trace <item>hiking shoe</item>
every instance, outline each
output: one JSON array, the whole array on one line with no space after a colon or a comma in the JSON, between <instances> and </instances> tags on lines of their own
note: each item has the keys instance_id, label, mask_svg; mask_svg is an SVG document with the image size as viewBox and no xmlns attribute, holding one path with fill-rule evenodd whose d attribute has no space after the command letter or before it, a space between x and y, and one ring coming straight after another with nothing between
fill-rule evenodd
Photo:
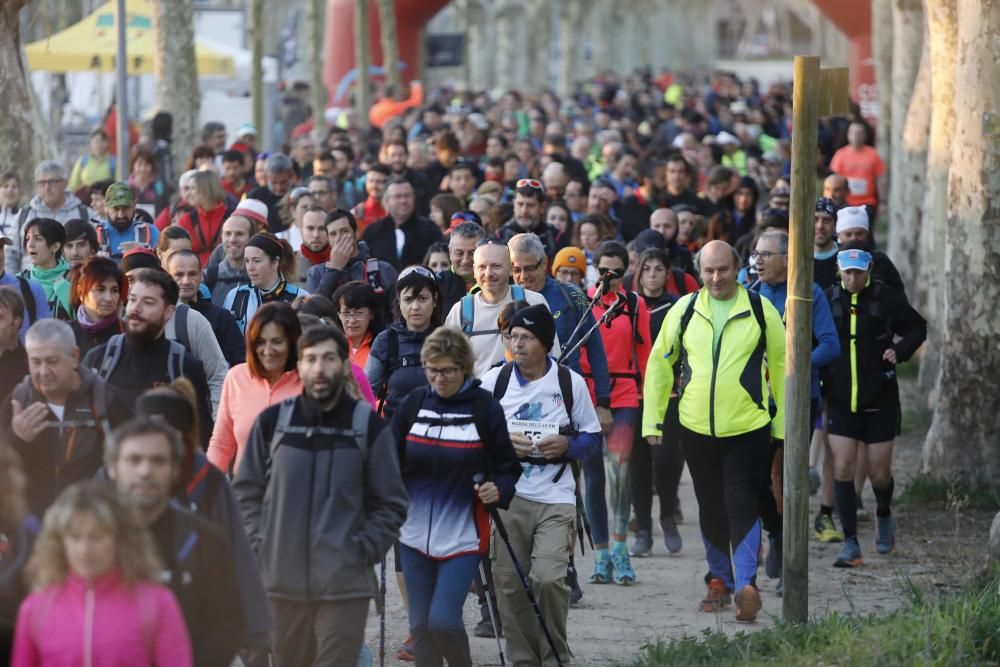
<instances>
[{"instance_id":1,"label":"hiking shoe","mask_svg":"<svg viewBox=\"0 0 1000 667\"><path fill-rule=\"evenodd\" d=\"M748 584L741 589L735 596L736 615L735 617L737 622L746 623L752 623L756 622L757 616L762 607L762 600L759 591L752 585Z\"/></svg>"},{"instance_id":2,"label":"hiking shoe","mask_svg":"<svg viewBox=\"0 0 1000 667\"><path fill-rule=\"evenodd\" d=\"M768 540L769 546L765 561L765 571L767 576L772 579L777 579L781 577L782 571L782 539L780 535L777 536L769 535Z\"/></svg>"},{"instance_id":3,"label":"hiking shoe","mask_svg":"<svg viewBox=\"0 0 1000 667\"><path fill-rule=\"evenodd\" d=\"M630 555L634 557L649 557L652 547L652 541L650 531L646 530L640 530L637 535L629 552Z\"/></svg>"},{"instance_id":4,"label":"hiking shoe","mask_svg":"<svg viewBox=\"0 0 1000 667\"><path fill-rule=\"evenodd\" d=\"M829 543L838 542L842 542L844 538L842 532L837 528L831 515L820 513L815 519L814 523L815 535L819 541Z\"/></svg>"},{"instance_id":5,"label":"hiking shoe","mask_svg":"<svg viewBox=\"0 0 1000 667\"><path fill-rule=\"evenodd\" d=\"M683 524L684 520L684 516L680 504L679 499L675 499L675 509L672 516L675 524L679 525Z\"/></svg>"},{"instance_id":6,"label":"hiking shoe","mask_svg":"<svg viewBox=\"0 0 1000 667\"><path fill-rule=\"evenodd\" d=\"M821 485L821 477L819 472L816 467L809 467L809 481L810 495L812 496L816 495Z\"/></svg>"},{"instance_id":7,"label":"hiking shoe","mask_svg":"<svg viewBox=\"0 0 1000 667\"><path fill-rule=\"evenodd\" d=\"M636 574L631 564L629 555L627 551L614 550L611 554L611 559L614 570L613 580L616 585L628 586L636 582Z\"/></svg>"},{"instance_id":8,"label":"hiking shoe","mask_svg":"<svg viewBox=\"0 0 1000 667\"><path fill-rule=\"evenodd\" d=\"M876 524L875 547L876 551L881 555L887 555L893 551L895 542L895 525L892 516L882 517L876 516Z\"/></svg>"},{"instance_id":9,"label":"hiking shoe","mask_svg":"<svg viewBox=\"0 0 1000 667\"><path fill-rule=\"evenodd\" d=\"M677 528L677 522L672 518L669 517L660 519L660 524L663 535L664 545L670 554L676 554L680 552L683 544L681 536Z\"/></svg>"},{"instance_id":10,"label":"hiking shoe","mask_svg":"<svg viewBox=\"0 0 1000 667\"><path fill-rule=\"evenodd\" d=\"M577 604L582 600L583 592L579 585L578 574L575 566L571 563L567 570L566 582L569 588L569 600L571 605Z\"/></svg>"},{"instance_id":11,"label":"hiking shoe","mask_svg":"<svg viewBox=\"0 0 1000 667\"><path fill-rule=\"evenodd\" d=\"M403 644L396 656L396 661L409 662L415 662L414 647L413 643L414 641L412 636L408 636L407 640ZM492 637L492 630L490 635Z\"/></svg>"},{"instance_id":12,"label":"hiking shoe","mask_svg":"<svg viewBox=\"0 0 1000 667\"><path fill-rule=\"evenodd\" d=\"M731 593L721 578L711 578L709 581L705 598L700 602L700 607L703 612L710 613L715 613L730 605L731 601Z\"/></svg>"},{"instance_id":13,"label":"hiking shoe","mask_svg":"<svg viewBox=\"0 0 1000 667\"><path fill-rule=\"evenodd\" d=\"M859 544L856 536L846 539L843 546L834 563L834 567L843 568L853 568L863 565L863 560Z\"/></svg>"},{"instance_id":14,"label":"hiking shoe","mask_svg":"<svg viewBox=\"0 0 1000 667\"><path fill-rule=\"evenodd\" d=\"M871 516L867 509L864 507L861 496L859 494L857 497L856 514L856 521L861 522L871 522Z\"/></svg>"},{"instance_id":15,"label":"hiking shoe","mask_svg":"<svg viewBox=\"0 0 1000 667\"><path fill-rule=\"evenodd\" d=\"M610 556L606 550L602 550L595 553L594 569L589 582L596 584L606 584L612 582L612 564Z\"/></svg>"},{"instance_id":16,"label":"hiking shoe","mask_svg":"<svg viewBox=\"0 0 1000 667\"><path fill-rule=\"evenodd\" d=\"M485 616L477 623L473 630L473 634L475 637L486 638L495 638L495 633L487 611Z\"/></svg>"}]
</instances>

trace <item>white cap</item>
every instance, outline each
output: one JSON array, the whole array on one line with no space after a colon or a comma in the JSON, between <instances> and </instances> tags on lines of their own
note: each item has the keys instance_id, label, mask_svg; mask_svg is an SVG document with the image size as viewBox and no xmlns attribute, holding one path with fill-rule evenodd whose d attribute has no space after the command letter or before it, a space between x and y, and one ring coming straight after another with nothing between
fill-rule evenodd
<instances>
[{"instance_id":1,"label":"white cap","mask_svg":"<svg viewBox=\"0 0 1000 667\"><path fill-rule=\"evenodd\" d=\"M244 123L237 128L236 133L236 137L249 136L257 136L257 132L256 127L252 124L248 123Z\"/></svg>"},{"instance_id":2,"label":"white cap","mask_svg":"<svg viewBox=\"0 0 1000 667\"><path fill-rule=\"evenodd\" d=\"M836 233L852 229L863 229L867 231L870 229L869 217L865 207L859 206L848 206L840 209L837 214Z\"/></svg>"},{"instance_id":3,"label":"white cap","mask_svg":"<svg viewBox=\"0 0 1000 667\"><path fill-rule=\"evenodd\" d=\"M268 207L263 201L248 198L241 201L233 212L232 216L242 216L266 225L268 221Z\"/></svg>"},{"instance_id":4,"label":"white cap","mask_svg":"<svg viewBox=\"0 0 1000 667\"><path fill-rule=\"evenodd\" d=\"M716 136L716 143L722 146L731 145L740 145L740 140L734 135L725 131L721 131Z\"/></svg>"}]
</instances>

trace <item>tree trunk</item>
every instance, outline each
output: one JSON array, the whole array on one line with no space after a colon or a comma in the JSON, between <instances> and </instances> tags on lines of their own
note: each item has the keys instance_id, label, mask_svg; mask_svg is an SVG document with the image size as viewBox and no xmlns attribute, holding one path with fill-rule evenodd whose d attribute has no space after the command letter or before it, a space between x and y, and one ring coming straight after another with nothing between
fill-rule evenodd
<instances>
[{"instance_id":1,"label":"tree trunk","mask_svg":"<svg viewBox=\"0 0 1000 667\"><path fill-rule=\"evenodd\" d=\"M884 163L890 165L892 150L892 97L893 29L891 4L886 0L872 0L872 45L877 91L878 117L878 126L876 134L876 147ZM887 181L890 192L879 194L884 198L888 198L891 194L893 173L889 172Z\"/></svg>"},{"instance_id":2,"label":"tree trunk","mask_svg":"<svg viewBox=\"0 0 1000 667\"><path fill-rule=\"evenodd\" d=\"M495 10L496 52L496 75L495 80L498 88L505 91L521 87L516 79L516 68L518 61L518 55L516 51L516 27L521 12L516 3L510 0L501 0L497 5Z\"/></svg>"},{"instance_id":3,"label":"tree trunk","mask_svg":"<svg viewBox=\"0 0 1000 667\"><path fill-rule=\"evenodd\" d=\"M1000 449L997 445L997 434L1000 430L1000 413L996 404L1000 391L1000 320L996 311L1000 296L1000 206L1000 141L984 127L984 118L1000 107L1000 3L977 0L959 0L954 104L955 126L951 139L953 150L948 186L948 229L944 272L936 277L945 284L944 342L933 421L924 446L924 469L944 477L1000 479Z\"/></svg>"},{"instance_id":4,"label":"tree trunk","mask_svg":"<svg viewBox=\"0 0 1000 667\"><path fill-rule=\"evenodd\" d=\"M551 40L551 9L549 3L544 0L527 0L525 7L526 48L525 53L527 64L525 83L531 93L536 94L548 86L549 47Z\"/></svg>"},{"instance_id":5,"label":"tree trunk","mask_svg":"<svg viewBox=\"0 0 1000 667\"><path fill-rule=\"evenodd\" d=\"M957 18L956 0L927 0L932 103L923 209L923 223L920 228L920 283L925 291L924 313L928 320L928 343L925 347L920 366L919 385L928 397L928 408L935 403L933 391L940 366L942 334L941 325L944 314L944 290L941 278L944 274L944 249L946 242L948 203L948 178L955 119L955 112L953 104L957 47Z\"/></svg>"},{"instance_id":6,"label":"tree trunk","mask_svg":"<svg viewBox=\"0 0 1000 667\"><path fill-rule=\"evenodd\" d=\"M387 94L398 99L402 92L402 88L399 70L397 65L399 59L394 4L394 0L378 0L382 56L382 64L385 74L385 81L388 88Z\"/></svg>"},{"instance_id":7,"label":"tree trunk","mask_svg":"<svg viewBox=\"0 0 1000 667\"><path fill-rule=\"evenodd\" d=\"M879 193L880 201L889 201L890 215L894 200L902 193L894 194L902 169L904 153L900 149L908 109L920 63L924 33L924 20L921 0L892 0L892 28L891 111L891 145L889 167L890 178L889 193ZM894 234L890 226L890 235Z\"/></svg>"},{"instance_id":8,"label":"tree trunk","mask_svg":"<svg viewBox=\"0 0 1000 667\"><path fill-rule=\"evenodd\" d=\"M195 53L193 0L154 0L152 9L156 48L154 54L154 70L156 79L159 110L169 112L173 118L173 136L172 149L174 164L183 164L198 141L199 133L200 94Z\"/></svg>"},{"instance_id":9,"label":"tree trunk","mask_svg":"<svg viewBox=\"0 0 1000 667\"><path fill-rule=\"evenodd\" d=\"M263 75L264 41L264 21L263 0L250 0L251 59L251 94L253 123L261 137L267 136L263 129L264 120ZM276 143L281 144L280 139Z\"/></svg>"},{"instance_id":10,"label":"tree trunk","mask_svg":"<svg viewBox=\"0 0 1000 667\"><path fill-rule=\"evenodd\" d=\"M318 142L324 139L326 125L325 112L328 101L327 91L323 79L325 20L325 0L309 0L309 49L313 123L314 127L313 134Z\"/></svg>"},{"instance_id":11,"label":"tree trunk","mask_svg":"<svg viewBox=\"0 0 1000 667\"><path fill-rule=\"evenodd\" d=\"M560 96L567 97L573 93L574 79L579 76L580 56L580 51L578 47L578 40L583 28L585 10L583 0L562 0L559 9L559 66L557 80L557 91Z\"/></svg>"},{"instance_id":12,"label":"tree trunk","mask_svg":"<svg viewBox=\"0 0 1000 667\"><path fill-rule=\"evenodd\" d=\"M355 100L355 107L358 126L362 128L369 128L369 112L371 105L371 79L370 75L371 57L369 45L369 35L368 4L367 0L355 0L354 34L355 40L355 59L358 76L356 81Z\"/></svg>"},{"instance_id":13,"label":"tree trunk","mask_svg":"<svg viewBox=\"0 0 1000 667\"><path fill-rule=\"evenodd\" d=\"M54 143L49 131L50 127L42 118L31 87L21 41L19 17L20 10L29 3L25 0L7 0L0 4L0 59L0 90L4 91L4 103L0 118L0 172L11 170L19 176L23 190L30 193L34 179L33 170L40 161L56 157Z\"/></svg>"},{"instance_id":14,"label":"tree trunk","mask_svg":"<svg viewBox=\"0 0 1000 667\"><path fill-rule=\"evenodd\" d=\"M919 233L924 220L922 212L926 171L927 150L931 108L929 43L925 38L918 76L914 86L899 145L895 147L894 157L898 158L893 185L890 196L889 213L890 218L888 248L888 253L900 271L904 284L917 286L909 296L916 307L922 310L924 301L921 285L916 285L919 269Z\"/></svg>"}]
</instances>

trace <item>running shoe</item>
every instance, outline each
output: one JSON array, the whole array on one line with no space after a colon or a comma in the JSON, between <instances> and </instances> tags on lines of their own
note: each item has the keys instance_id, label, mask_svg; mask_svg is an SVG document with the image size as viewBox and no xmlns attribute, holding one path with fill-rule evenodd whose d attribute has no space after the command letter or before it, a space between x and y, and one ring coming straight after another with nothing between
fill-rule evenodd
<instances>
[{"instance_id":1,"label":"running shoe","mask_svg":"<svg viewBox=\"0 0 1000 667\"><path fill-rule=\"evenodd\" d=\"M762 607L762 602L760 594L755 586L748 584L738 591L735 597L736 615L736 621L743 623L752 623L756 622L757 616Z\"/></svg>"},{"instance_id":2,"label":"running shoe","mask_svg":"<svg viewBox=\"0 0 1000 667\"><path fill-rule=\"evenodd\" d=\"M679 498L675 498L675 509L673 515L673 519L675 524L679 525L683 524L684 520L684 516L681 507L680 503Z\"/></svg>"},{"instance_id":3,"label":"running shoe","mask_svg":"<svg viewBox=\"0 0 1000 667\"><path fill-rule=\"evenodd\" d=\"M864 506L862 499L858 494L856 504L856 520L859 522L867 522L871 521L871 516L867 509Z\"/></svg>"},{"instance_id":4,"label":"running shoe","mask_svg":"<svg viewBox=\"0 0 1000 667\"><path fill-rule=\"evenodd\" d=\"M895 542L895 524L892 516L882 517L876 516L876 524L875 547L876 551L882 555L888 555L893 551Z\"/></svg>"},{"instance_id":5,"label":"running shoe","mask_svg":"<svg viewBox=\"0 0 1000 667\"><path fill-rule=\"evenodd\" d=\"M768 535L768 542L769 546L765 562L765 571L767 576L772 579L780 578L782 573L782 539L780 535Z\"/></svg>"},{"instance_id":6,"label":"running shoe","mask_svg":"<svg viewBox=\"0 0 1000 667\"><path fill-rule=\"evenodd\" d=\"M710 613L715 613L731 604L731 593L721 578L711 578L708 583L706 597L700 602L700 607L703 612Z\"/></svg>"},{"instance_id":7,"label":"running shoe","mask_svg":"<svg viewBox=\"0 0 1000 667\"><path fill-rule=\"evenodd\" d=\"M396 661L409 662L415 662L414 645L414 641L412 636L408 636L407 640L403 644L396 656Z\"/></svg>"},{"instance_id":8,"label":"running shoe","mask_svg":"<svg viewBox=\"0 0 1000 667\"><path fill-rule=\"evenodd\" d=\"M611 558L614 570L613 580L615 584L625 586L632 585L636 580L636 574L631 564L629 555L627 551L615 549L611 554Z\"/></svg>"},{"instance_id":9,"label":"running shoe","mask_svg":"<svg viewBox=\"0 0 1000 667\"><path fill-rule=\"evenodd\" d=\"M861 552L857 537L853 536L846 539L842 548L834 563L834 567L843 568L853 568L863 565L863 561Z\"/></svg>"},{"instance_id":10,"label":"running shoe","mask_svg":"<svg viewBox=\"0 0 1000 667\"><path fill-rule=\"evenodd\" d=\"M578 574L576 568L572 563L568 566L566 581L569 588L569 600L571 605L576 605L582 600L583 592L579 585Z\"/></svg>"},{"instance_id":11,"label":"running shoe","mask_svg":"<svg viewBox=\"0 0 1000 667\"><path fill-rule=\"evenodd\" d=\"M483 638L494 638L495 635L491 619L490 619L487 611L485 616L481 618L481 619L473 629L473 636Z\"/></svg>"},{"instance_id":12,"label":"running shoe","mask_svg":"<svg viewBox=\"0 0 1000 667\"><path fill-rule=\"evenodd\" d=\"M819 541L829 543L843 541L843 533L837 528L831 515L821 513L816 516L814 523L815 535Z\"/></svg>"},{"instance_id":13,"label":"running shoe","mask_svg":"<svg viewBox=\"0 0 1000 667\"><path fill-rule=\"evenodd\" d=\"M596 584L606 584L611 582L613 577L612 572L612 563L610 555L606 549L595 552L595 560L593 573L590 577L590 582Z\"/></svg>"},{"instance_id":14,"label":"running shoe","mask_svg":"<svg viewBox=\"0 0 1000 667\"><path fill-rule=\"evenodd\" d=\"M650 531L646 530L639 530L634 541L632 546L629 551L629 554L634 557L647 557L651 554L652 542Z\"/></svg>"},{"instance_id":15,"label":"running shoe","mask_svg":"<svg viewBox=\"0 0 1000 667\"><path fill-rule=\"evenodd\" d=\"M809 467L809 475L810 495L812 496L816 495L821 485L821 477L816 467Z\"/></svg>"},{"instance_id":16,"label":"running shoe","mask_svg":"<svg viewBox=\"0 0 1000 667\"><path fill-rule=\"evenodd\" d=\"M663 533L664 544L669 553L676 554L681 551L683 544L681 536L678 530L676 521L670 517L661 518L660 523L661 529Z\"/></svg>"}]
</instances>

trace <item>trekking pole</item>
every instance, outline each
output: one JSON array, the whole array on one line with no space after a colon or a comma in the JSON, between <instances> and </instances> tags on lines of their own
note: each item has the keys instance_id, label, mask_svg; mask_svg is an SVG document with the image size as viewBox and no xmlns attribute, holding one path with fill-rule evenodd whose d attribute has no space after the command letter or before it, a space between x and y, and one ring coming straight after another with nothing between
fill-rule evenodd
<instances>
[{"instance_id":1,"label":"trekking pole","mask_svg":"<svg viewBox=\"0 0 1000 667\"><path fill-rule=\"evenodd\" d=\"M557 363L564 363L566 359L582 347L599 327L609 322L619 315L623 313L626 303L626 299L622 297L621 293L618 293L616 302L609 307L605 312L583 336L571 346L567 347L562 347ZM581 324L585 321L581 319Z\"/></svg>"},{"instance_id":2,"label":"trekking pole","mask_svg":"<svg viewBox=\"0 0 1000 667\"><path fill-rule=\"evenodd\" d=\"M385 646L386 630L385 626L386 610L386 558L384 554L380 567L381 580L379 593L381 610L380 619L379 656L379 663L380 667L385 667Z\"/></svg>"},{"instance_id":3,"label":"trekking pole","mask_svg":"<svg viewBox=\"0 0 1000 667\"><path fill-rule=\"evenodd\" d=\"M490 595L492 589L486 577L486 572L481 558L479 564L479 571L485 592L488 611L490 617L491 623L497 643L501 667L505 667L506 663L501 641L500 637L500 633Z\"/></svg>"},{"instance_id":4,"label":"trekking pole","mask_svg":"<svg viewBox=\"0 0 1000 667\"><path fill-rule=\"evenodd\" d=\"M553 638L543 616L536 597L528 579L514 552L508 533L495 505L489 505L487 508L493 520L495 527L506 547L512 562L543 631L549 646L559 667L563 667L564 664L560 657ZM482 484L485 480L485 476L481 473L477 473L473 478L474 484Z\"/></svg>"},{"instance_id":5,"label":"trekking pole","mask_svg":"<svg viewBox=\"0 0 1000 667\"><path fill-rule=\"evenodd\" d=\"M574 339L581 331L585 323L585 318L581 317L576 326L567 339L565 343L561 343L561 346L569 347ZM591 312L593 308L603 295L602 291L599 284L592 299L589 303L585 312Z\"/></svg>"}]
</instances>

